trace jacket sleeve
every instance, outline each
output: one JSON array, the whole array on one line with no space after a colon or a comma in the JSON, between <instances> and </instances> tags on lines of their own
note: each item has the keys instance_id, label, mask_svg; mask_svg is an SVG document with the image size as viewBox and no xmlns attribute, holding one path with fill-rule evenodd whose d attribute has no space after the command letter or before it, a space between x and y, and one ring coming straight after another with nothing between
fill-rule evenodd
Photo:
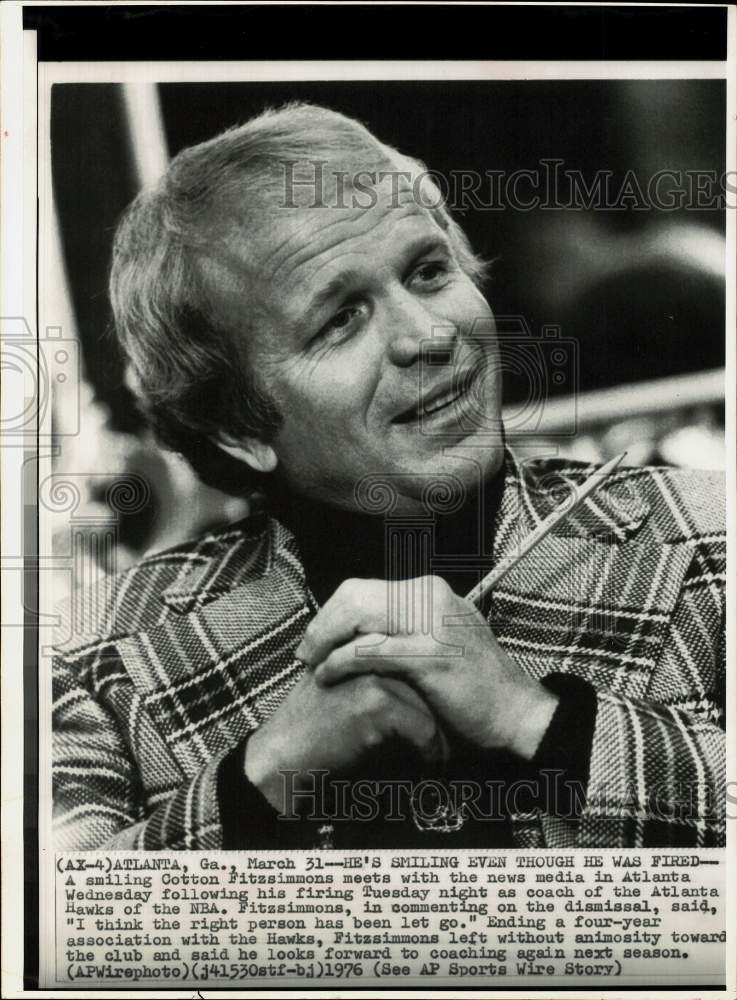
<instances>
[{"instance_id":1,"label":"jacket sleeve","mask_svg":"<svg viewBox=\"0 0 737 1000\"><path fill-rule=\"evenodd\" d=\"M599 691L588 784L575 845L587 847L691 846L696 847L722 846L725 842L726 767L724 721L725 644L723 598L720 586L702 576L686 582L676 605L662 653L641 699L628 698L613 691Z\"/></svg>"},{"instance_id":2,"label":"jacket sleeve","mask_svg":"<svg viewBox=\"0 0 737 1000\"><path fill-rule=\"evenodd\" d=\"M132 693L126 706L127 727L126 734L116 717L89 689L85 675L94 671L94 663L85 670L59 656L53 663L53 795L55 844L58 849L219 849L222 845L222 829L217 797L217 774L220 758L214 758L189 780L185 780L167 752L164 756L160 738L141 711L140 698ZM150 758L158 763L161 792L148 798L147 812L139 769L129 742L145 747Z\"/></svg>"}]
</instances>

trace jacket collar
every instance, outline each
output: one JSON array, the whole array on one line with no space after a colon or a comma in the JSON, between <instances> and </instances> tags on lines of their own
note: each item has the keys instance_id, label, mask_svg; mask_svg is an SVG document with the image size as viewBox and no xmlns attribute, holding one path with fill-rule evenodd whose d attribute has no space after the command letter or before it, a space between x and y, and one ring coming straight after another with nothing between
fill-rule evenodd
<instances>
[{"instance_id":1,"label":"jacket collar","mask_svg":"<svg viewBox=\"0 0 737 1000\"><path fill-rule=\"evenodd\" d=\"M239 585L263 577L277 566L287 566L295 582L304 584L304 571L296 553L296 546L292 537L278 522L264 514L257 514L220 531L207 533L193 545L183 546L156 558L162 560L181 561L181 567L174 580L163 591L161 597L165 604L178 612L185 613L229 592Z\"/></svg>"},{"instance_id":2,"label":"jacket collar","mask_svg":"<svg viewBox=\"0 0 737 1000\"><path fill-rule=\"evenodd\" d=\"M185 614L251 580L259 579L274 569L285 572L295 587L307 593L305 574L293 534L276 519L261 512L221 531L207 533L194 545L183 546L155 559L182 563L174 580L161 594L163 602L176 611ZM596 470L596 466L569 462L561 459L528 459L507 449L505 453L504 485L494 522L494 560L502 559L559 504L570 498L574 489ZM610 475L605 486L586 501L580 511L560 523L554 531L554 535L623 542L637 532L649 514L648 504L636 488L637 470L625 470Z\"/></svg>"},{"instance_id":3,"label":"jacket collar","mask_svg":"<svg viewBox=\"0 0 737 1000\"><path fill-rule=\"evenodd\" d=\"M505 485L495 524L495 536L497 540L497 556L506 555L506 540L513 535L517 541L531 531L557 507L573 499L576 488L597 471L597 465L580 463L557 458L527 458L508 449L505 454ZM611 474L601 488L593 493L576 512L561 521L554 530L554 536L593 538L603 541L624 542L637 533L649 516L650 507L642 492L637 487L637 479L642 471L638 469L623 469Z\"/></svg>"}]
</instances>

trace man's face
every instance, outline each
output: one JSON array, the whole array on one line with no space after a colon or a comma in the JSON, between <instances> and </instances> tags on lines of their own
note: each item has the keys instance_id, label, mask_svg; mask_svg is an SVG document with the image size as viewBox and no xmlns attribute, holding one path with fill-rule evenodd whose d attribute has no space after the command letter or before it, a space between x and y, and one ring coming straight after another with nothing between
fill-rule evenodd
<instances>
[{"instance_id":1,"label":"man's face","mask_svg":"<svg viewBox=\"0 0 737 1000\"><path fill-rule=\"evenodd\" d=\"M413 509L427 484L442 474L452 474L468 489L496 472L502 461L500 410L501 383L493 316L485 299L459 265L447 236L427 210L417 205L409 192L399 194L377 187L378 202L370 208L272 209L253 242L249 301L252 330L245 352L259 387L273 400L284 419L271 445L278 460L278 471L290 490L340 507L356 508L355 485L367 475L390 479L400 496L400 508Z\"/></svg>"}]
</instances>

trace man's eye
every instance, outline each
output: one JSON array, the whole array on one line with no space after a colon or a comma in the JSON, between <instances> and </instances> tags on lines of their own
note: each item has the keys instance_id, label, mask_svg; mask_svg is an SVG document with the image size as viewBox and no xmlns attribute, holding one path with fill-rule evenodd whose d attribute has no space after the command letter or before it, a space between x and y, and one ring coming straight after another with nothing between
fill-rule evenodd
<instances>
[{"instance_id":1,"label":"man's eye","mask_svg":"<svg viewBox=\"0 0 737 1000\"><path fill-rule=\"evenodd\" d=\"M414 274L413 279L419 280L420 283L426 285L440 284L448 276L448 267L444 262L439 261L435 262L427 262L418 267Z\"/></svg>"},{"instance_id":2,"label":"man's eye","mask_svg":"<svg viewBox=\"0 0 737 1000\"><path fill-rule=\"evenodd\" d=\"M356 307L344 308L334 316L327 325L329 329L341 330L346 328L350 323L358 311Z\"/></svg>"},{"instance_id":3,"label":"man's eye","mask_svg":"<svg viewBox=\"0 0 737 1000\"><path fill-rule=\"evenodd\" d=\"M339 310L321 329L313 340L314 344L326 338L348 334L361 313L361 308L357 305L355 306L347 306Z\"/></svg>"}]
</instances>

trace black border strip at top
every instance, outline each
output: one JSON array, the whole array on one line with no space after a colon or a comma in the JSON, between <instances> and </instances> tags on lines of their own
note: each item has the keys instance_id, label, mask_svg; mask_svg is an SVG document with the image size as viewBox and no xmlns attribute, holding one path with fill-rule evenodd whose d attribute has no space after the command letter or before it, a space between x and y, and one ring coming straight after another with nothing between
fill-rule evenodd
<instances>
[{"instance_id":1,"label":"black border strip at top","mask_svg":"<svg viewBox=\"0 0 737 1000\"><path fill-rule=\"evenodd\" d=\"M314 3L299 4L160 6L98 5L23 7L23 26L38 31L38 60L45 61L366 59L399 60L727 60L727 8L723 6L700 7L567 5L563 6L519 6L479 4L338 5Z\"/></svg>"}]
</instances>

